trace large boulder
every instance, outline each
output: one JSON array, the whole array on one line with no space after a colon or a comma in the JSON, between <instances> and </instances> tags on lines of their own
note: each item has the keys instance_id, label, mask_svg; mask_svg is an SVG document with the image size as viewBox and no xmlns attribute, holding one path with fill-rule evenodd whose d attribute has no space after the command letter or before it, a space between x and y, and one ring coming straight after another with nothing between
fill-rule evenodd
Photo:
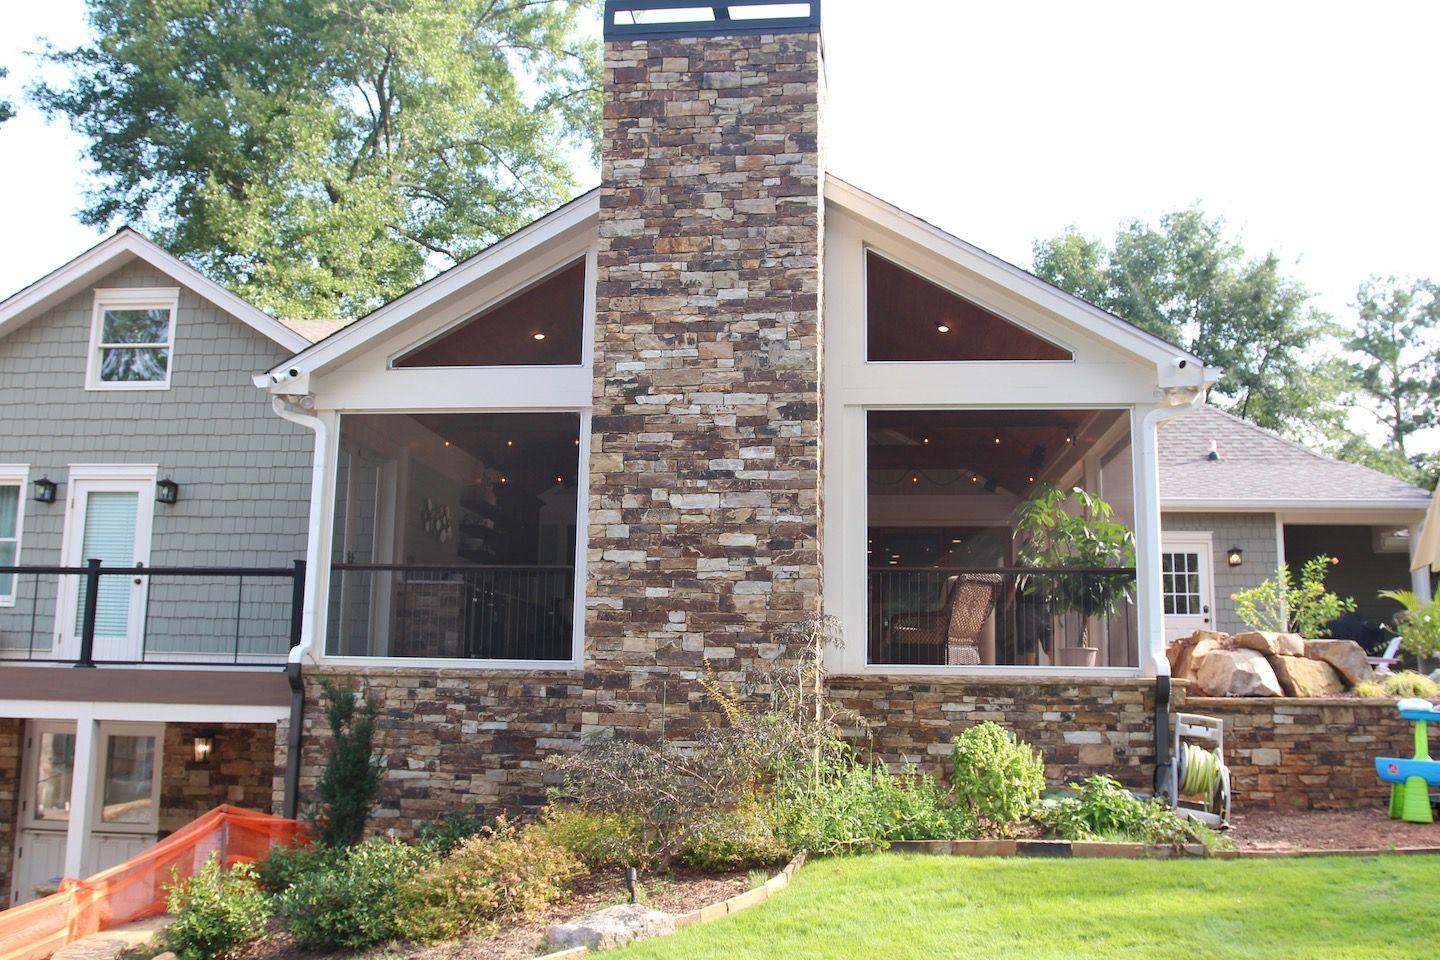
<instances>
[{"instance_id":1,"label":"large boulder","mask_svg":"<svg viewBox=\"0 0 1440 960\"><path fill-rule=\"evenodd\" d=\"M1374 680L1374 673L1366 658L1365 650L1357 643L1351 640L1331 639L1313 639L1306 642L1304 655L1312 660L1323 661L1335 669L1350 686Z\"/></svg>"},{"instance_id":2,"label":"large boulder","mask_svg":"<svg viewBox=\"0 0 1440 960\"><path fill-rule=\"evenodd\" d=\"M673 933L676 929L674 916L639 904L626 904L607 908L569 923L552 924L547 928L546 941L550 948L556 952L583 946L593 950L603 950L621 946L634 940Z\"/></svg>"},{"instance_id":3,"label":"large boulder","mask_svg":"<svg viewBox=\"0 0 1440 960\"><path fill-rule=\"evenodd\" d=\"M1232 636L1233 644L1236 648L1251 649L1268 656L1305 656L1305 641L1300 635L1292 633L1280 633L1265 631L1249 631Z\"/></svg>"},{"instance_id":4,"label":"large boulder","mask_svg":"<svg viewBox=\"0 0 1440 960\"><path fill-rule=\"evenodd\" d=\"M1175 641L1166 655L1170 658L1172 678L1193 680L1200 663L1209 652L1220 648L1224 635L1208 631L1197 631L1192 635Z\"/></svg>"},{"instance_id":5,"label":"large boulder","mask_svg":"<svg viewBox=\"0 0 1440 960\"><path fill-rule=\"evenodd\" d=\"M1299 656L1280 656L1270 657L1270 662L1286 695L1292 697L1330 697L1344 692L1347 685L1339 673L1326 662Z\"/></svg>"},{"instance_id":6,"label":"large boulder","mask_svg":"<svg viewBox=\"0 0 1440 960\"><path fill-rule=\"evenodd\" d=\"M1196 681L1207 695L1221 697L1279 697L1284 695L1275 672L1266 658L1256 651L1244 649L1235 650L1213 649L1205 655L1196 672Z\"/></svg>"}]
</instances>

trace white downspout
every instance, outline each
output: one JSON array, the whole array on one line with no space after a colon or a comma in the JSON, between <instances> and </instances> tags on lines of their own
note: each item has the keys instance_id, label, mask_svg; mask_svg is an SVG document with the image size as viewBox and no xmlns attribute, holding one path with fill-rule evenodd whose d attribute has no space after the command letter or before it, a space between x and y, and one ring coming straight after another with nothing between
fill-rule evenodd
<instances>
[{"instance_id":1,"label":"white downspout","mask_svg":"<svg viewBox=\"0 0 1440 960\"><path fill-rule=\"evenodd\" d=\"M1164 633L1160 592L1161 518L1158 460L1158 426L1163 421L1189 412L1203 402L1206 393L1204 385L1187 388L1167 388L1166 394L1173 397L1178 390L1186 390L1191 396L1168 405L1149 409L1140 422L1136 468L1139 484L1136 501L1136 581L1137 594L1145 600L1140 608L1139 637L1145 642L1140 654L1140 666L1145 677L1169 676L1169 662L1165 655ZM1142 508L1145 514L1144 523L1138 514Z\"/></svg>"},{"instance_id":2,"label":"white downspout","mask_svg":"<svg viewBox=\"0 0 1440 960\"><path fill-rule=\"evenodd\" d=\"M272 396L272 406L276 414L283 419L311 430L315 436L312 463L312 482L307 549L305 603L302 619L300 642L290 651L289 662L298 663L311 654L315 633L314 621L316 588L323 564L321 553L323 541L323 500L328 467L328 429L324 420L316 415L296 410L284 397Z\"/></svg>"}]
</instances>

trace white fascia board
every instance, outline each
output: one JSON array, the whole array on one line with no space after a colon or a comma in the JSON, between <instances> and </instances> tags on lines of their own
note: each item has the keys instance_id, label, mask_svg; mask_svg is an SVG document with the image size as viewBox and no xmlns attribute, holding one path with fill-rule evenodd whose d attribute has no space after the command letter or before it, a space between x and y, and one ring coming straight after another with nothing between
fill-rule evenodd
<instances>
[{"instance_id":1,"label":"white fascia board","mask_svg":"<svg viewBox=\"0 0 1440 960\"><path fill-rule=\"evenodd\" d=\"M123 228L81 255L0 303L0 338L132 259L141 259L287 350L298 351L310 344L307 339L182 261L131 228Z\"/></svg>"},{"instance_id":2,"label":"white fascia board","mask_svg":"<svg viewBox=\"0 0 1440 960\"><path fill-rule=\"evenodd\" d=\"M1312 510L1362 512L1391 511L1403 511L1424 514L1429 505L1429 500L1407 499L1386 500L1368 499L1345 500L1238 498L1161 498L1161 511L1186 512L1266 512L1298 510Z\"/></svg>"},{"instance_id":3,"label":"white fascia board","mask_svg":"<svg viewBox=\"0 0 1440 960\"><path fill-rule=\"evenodd\" d=\"M121 701L91 701L25 700L0 700L0 717L29 719L146 722L242 723L259 724L275 723L287 717L290 709L288 705L162 704Z\"/></svg>"},{"instance_id":4,"label":"white fascia board","mask_svg":"<svg viewBox=\"0 0 1440 960\"><path fill-rule=\"evenodd\" d=\"M283 386L293 369L302 375L318 371L341 360L397 327L414 315L446 299L491 271L530 254L540 247L598 218L600 190L596 188L582 195L374 311L256 378L257 382L268 378L272 392L285 392Z\"/></svg>"},{"instance_id":5,"label":"white fascia board","mask_svg":"<svg viewBox=\"0 0 1440 960\"><path fill-rule=\"evenodd\" d=\"M980 249L830 174L825 179L825 199L912 242L947 257L963 268L1101 336L1121 350L1157 365L1159 387L1203 387L1218 381L1221 370L1206 366L1201 358L1168 343L1048 283L1018 267ZM1181 359L1187 363L1183 368L1176 363Z\"/></svg>"}]
</instances>

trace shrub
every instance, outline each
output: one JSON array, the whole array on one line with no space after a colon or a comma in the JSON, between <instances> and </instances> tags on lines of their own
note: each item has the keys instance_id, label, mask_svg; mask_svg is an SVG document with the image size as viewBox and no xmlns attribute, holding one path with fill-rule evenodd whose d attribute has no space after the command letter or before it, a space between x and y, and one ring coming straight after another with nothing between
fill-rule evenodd
<instances>
[{"instance_id":1,"label":"shrub","mask_svg":"<svg viewBox=\"0 0 1440 960\"><path fill-rule=\"evenodd\" d=\"M1009 825L1023 819L1044 788L1044 765L1039 753L993 722L987 721L969 728L953 741L953 787L975 816L982 819L1002 833L1009 832Z\"/></svg>"},{"instance_id":2,"label":"shrub","mask_svg":"<svg viewBox=\"0 0 1440 960\"><path fill-rule=\"evenodd\" d=\"M423 823L418 832L418 842L428 847L440 857L446 856L468 839L495 825L496 819L483 815L483 809L477 804L472 804L469 808L449 811L441 820Z\"/></svg>"},{"instance_id":3,"label":"shrub","mask_svg":"<svg viewBox=\"0 0 1440 960\"><path fill-rule=\"evenodd\" d=\"M264 934L269 913L268 898L257 887L254 868L250 864L236 863L228 871L222 871L217 856L212 854L192 876L165 887L167 910L176 916L166 932L166 946L184 960L214 960L232 955Z\"/></svg>"},{"instance_id":4,"label":"shrub","mask_svg":"<svg viewBox=\"0 0 1440 960\"><path fill-rule=\"evenodd\" d=\"M1385 695L1400 698L1412 697L1433 698L1440 694L1440 685L1425 675L1412 671L1399 671L1382 676L1378 681Z\"/></svg>"},{"instance_id":5,"label":"shrub","mask_svg":"<svg viewBox=\"0 0 1440 960\"><path fill-rule=\"evenodd\" d=\"M378 795L380 771L373 745L377 708L373 701L360 695L352 688L339 685L328 679L321 679L327 719L332 732L333 741L317 791L323 814L319 838L325 846L348 846L358 843L363 835L364 827Z\"/></svg>"},{"instance_id":6,"label":"shrub","mask_svg":"<svg viewBox=\"0 0 1440 960\"><path fill-rule=\"evenodd\" d=\"M261 890L271 894L279 894L288 889L301 877L330 867L339 855L337 850L314 843L307 843L293 846L278 845L271 848L267 855L255 864L256 881Z\"/></svg>"},{"instance_id":7,"label":"shrub","mask_svg":"<svg viewBox=\"0 0 1440 960\"><path fill-rule=\"evenodd\" d=\"M1370 681L1362 681L1353 686L1352 691L1356 696L1363 698L1382 698L1387 696L1383 686L1377 681L1372 680Z\"/></svg>"},{"instance_id":8,"label":"shrub","mask_svg":"<svg viewBox=\"0 0 1440 960\"><path fill-rule=\"evenodd\" d=\"M618 868L641 865L643 849L638 818L621 814L592 812L571 806L552 805L546 808L543 819L527 828L530 833L542 836L550 842L566 850L592 869Z\"/></svg>"},{"instance_id":9,"label":"shrub","mask_svg":"<svg viewBox=\"0 0 1440 960\"><path fill-rule=\"evenodd\" d=\"M1117 781L1106 775L1096 775L1069 786L1077 796L1043 802L1034 809L1035 818L1046 827L1048 833L1066 840L1093 840L1098 839L1150 843L1183 843L1201 839L1201 834L1195 823L1179 815L1160 800L1142 800L1134 796Z\"/></svg>"},{"instance_id":10,"label":"shrub","mask_svg":"<svg viewBox=\"0 0 1440 960\"><path fill-rule=\"evenodd\" d=\"M404 919L402 893L439 858L424 846L402 844L380 836L337 852L325 867L298 876L278 898L278 910L282 923L302 948L331 950L364 947L400 936Z\"/></svg>"},{"instance_id":11,"label":"shrub","mask_svg":"<svg viewBox=\"0 0 1440 960\"><path fill-rule=\"evenodd\" d=\"M1276 578L1264 581L1255 587L1232 595L1237 615L1252 629L1279 632L1293 632L1311 638L1323 635L1327 624L1344 614L1356 610L1353 598L1341 598L1326 589L1324 579L1329 567L1339 563L1337 558L1320 554L1303 564L1299 585L1294 585L1288 564L1278 565Z\"/></svg>"},{"instance_id":12,"label":"shrub","mask_svg":"<svg viewBox=\"0 0 1440 960\"><path fill-rule=\"evenodd\" d=\"M502 918L531 915L563 895L566 883L585 872L579 860L540 832L518 830L502 819L462 843L445 860L431 866L408 884L402 898L404 908L400 932L409 939L429 941L447 939L483 928Z\"/></svg>"},{"instance_id":13,"label":"shrub","mask_svg":"<svg viewBox=\"0 0 1440 960\"><path fill-rule=\"evenodd\" d=\"M1404 608L1396 617L1396 631L1400 635L1401 646L1405 651L1420 657L1430 657L1440 652L1440 599L1433 599L1422 603L1413 592L1402 590L1380 591L1379 596L1396 601Z\"/></svg>"},{"instance_id":14,"label":"shrub","mask_svg":"<svg viewBox=\"0 0 1440 960\"><path fill-rule=\"evenodd\" d=\"M726 870L781 862L788 858L788 851L763 809L757 804L749 804L733 811L719 811L697 824L687 837L679 855L681 861L693 867L711 870Z\"/></svg>"}]
</instances>

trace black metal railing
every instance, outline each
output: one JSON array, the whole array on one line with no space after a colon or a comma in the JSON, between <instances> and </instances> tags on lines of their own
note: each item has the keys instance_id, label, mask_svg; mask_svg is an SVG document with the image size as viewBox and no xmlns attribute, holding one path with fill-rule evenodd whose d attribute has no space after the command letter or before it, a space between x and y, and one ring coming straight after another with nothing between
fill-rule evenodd
<instances>
[{"instance_id":1,"label":"black metal railing","mask_svg":"<svg viewBox=\"0 0 1440 960\"><path fill-rule=\"evenodd\" d=\"M1134 603L1136 571L1132 568L928 568L889 566L869 570L867 639L869 664L981 666L985 665L1134 667L1138 664L1137 628Z\"/></svg>"},{"instance_id":2,"label":"black metal railing","mask_svg":"<svg viewBox=\"0 0 1440 960\"><path fill-rule=\"evenodd\" d=\"M295 561L291 567L108 567L92 558L82 567L28 565L0 567L0 580L8 589L0 609L0 659L63 663L84 667L161 663L250 666L283 663L300 636L305 578L305 561Z\"/></svg>"},{"instance_id":3,"label":"black metal railing","mask_svg":"<svg viewBox=\"0 0 1440 960\"><path fill-rule=\"evenodd\" d=\"M380 656L418 658L547 661L570 661L574 651L574 566L564 565L466 565L458 566L337 563L331 565L326 654L332 656Z\"/></svg>"}]
</instances>

